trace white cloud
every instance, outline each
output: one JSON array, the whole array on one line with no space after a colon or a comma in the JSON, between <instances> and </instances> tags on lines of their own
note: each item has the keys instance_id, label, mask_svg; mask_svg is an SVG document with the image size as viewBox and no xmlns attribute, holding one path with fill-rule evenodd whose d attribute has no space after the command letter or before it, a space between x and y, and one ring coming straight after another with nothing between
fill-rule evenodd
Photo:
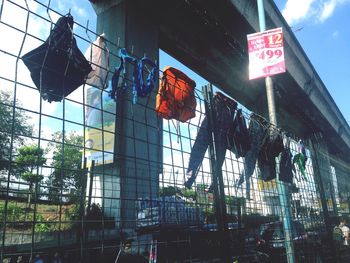
<instances>
[{"instance_id":1,"label":"white cloud","mask_svg":"<svg viewBox=\"0 0 350 263\"><path fill-rule=\"evenodd\" d=\"M321 14L319 18L319 19L321 22L326 20L328 18L333 14L335 8L338 1L336 0L332 0L323 4L323 6Z\"/></svg>"},{"instance_id":2,"label":"white cloud","mask_svg":"<svg viewBox=\"0 0 350 263\"><path fill-rule=\"evenodd\" d=\"M72 7L73 8L71 9L77 13L79 17L86 18L88 18L88 14L86 10L85 9L78 6L79 5L75 5Z\"/></svg>"},{"instance_id":3,"label":"white cloud","mask_svg":"<svg viewBox=\"0 0 350 263\"><path fill-rule=\"evenodd\" d=\"M339 31L334 31L332 34L333 39L334 38L337 38L339 35Z\"/></svg>"},{"instance_id":4,"label":"white cloud","mask_svg":"<svg viewBox=\"0 0 350 263\"><path fill-rule=\"evenodd\" d=\"M301 1L291 0L287 0L286 4L282 11L282 14L290 26L309 20L310 21L323 22L329 18L333 15L335 10L341 5L350 2L350 0L305 0Z\"/></svg>"},{"instance_id":5,"label":"white cloud","mask_svg":"<svg viewBox=\"0 0 350 263\"><path fill-rule=\"evenodd\" d=\"M324 22L324 21L332 16L336 8L345 3L349 3L350 1L348 0L329 0L325 2L324 2L322 6L321 13L320 17L319 15L319 20L320 22Z\"/></svg>"},{"instance_id":6,"label":"white cloud","mask_svg":"<svg viewBox=\"0 0 350 263\"><path fill-rule=\"evenodd\" d=\"M1 21L15 28L12 28L4 24L0 24L0 30L7 40L0 42L0 49L8 53L19 57L23 55L27 52L39 46L42 42L27 35L26 35L18 30L26 31L30 34L43 39L47 37L49 30L50 24L44 22L36 16L32 15L29 16L28 26L26 25L27 15L28 14L27 7L24 1L19 1L15 3L25 8L21 8L9 2L5 1L3 7L3 11ZM5 78L10 80L12 80L5 85L8 87L1 87L5 89L13 90L14 83L11 81L16 81L32 87L35 87L28 70L20 59L18 61L16 57L0 52L0 59L3 63L0 63L0 75ZM19 85L17 85L17 98L23 107L38 112L40 103L38 91L30 88ZM29 11L40 13L40 9L38 4L32 1L28 1ZM49 109L49 113L53 113L56 108L56 104L53 103L45 107ZM45 105L50 103L43 101ZM13 29L18 28L19 30ZM22 48L22 43L24 44Z\"/></svg>"},{"instance_id":7,"label":"white cloud","mask_svg":"<svg viewBox=\"0 0 350 263\"><path fill-rule=\"evenodd\" d=\"M292 25L297 23L303 20L309 16L313 13L313 9L312 7L313 3L317 0L307 0L299 1L291 0L287 0L286 4L283 10L282 9L282 13L288 24Z\"/></svg>"},{"instance_id":8,"label":"white cloud","mask_svg":"<svg viewBox=\"0 0 350 263\"><path fill-rule=\"evenodd\" d=\"M82 104L84 101L84 87L83 85L81 86L75 90L70 94L66 97L69 99ZM76 104L74 103L71 105L78 107L80 107L80 104ZM86 86L88 87L87 84Z\"/></svg>"}]
</instances>

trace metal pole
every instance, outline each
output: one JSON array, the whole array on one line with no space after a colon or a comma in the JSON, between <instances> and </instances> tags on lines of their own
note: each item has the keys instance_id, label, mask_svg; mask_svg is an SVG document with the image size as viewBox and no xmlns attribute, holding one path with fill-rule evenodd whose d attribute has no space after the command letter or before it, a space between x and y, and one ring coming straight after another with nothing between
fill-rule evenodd
<instances>
[{"instance_id":1,"label":"metal pole","mask_svg":"<svg viewBox=\"0 0 350 263\"><path fill-rule=\"evenodd\" d=\"M219 166L217 159L218 140L217 135L215 116L212 85L208 84L202 88L205 100L205 104L206 112L208 120L208 129L212 137L211 143L209 145L209 151L211 167L212 175L212 184L214 192L215 211L220 239L222 255L223 262L230 262L229 237L227 221L227 216L225 199L223 179L222 176L222 167Z\"/></svg>"},{"instance_id":2,"label":"metal pole","mask_svg":"<svg viewBox=\"0 0 350 263\"><path fill-rule=\"evenodd\" d=\"M214 194L214 205L216 218L218 227L218 231L222 230L224 226L224 224L222 220L222 215L221 204L219 195L218 184L216 169L216 154L213 139L209 145L209 158L212 176L212 186ZM209 89L209 85L206 85L202 87L202 91L204 96L205 102L205 111L207 115L207 121L208 125L207 128L210 132L210 133L212 137L212 133L211 131L213 126L212 123L212 117L213 117L211 113L212 109L212 105L210 105L211 100L210 99L211 94L208 93L212 90Z\"/></svg>"},{"instance_id":3,"label":"metal pole","mask_svg":"<svg viewBox=\"0 0 350 263\"><path fill-rule=\"evenodd\" d=\"M274 93L273 86L273 82L271 77L269 76L265 78L266 91L268 107L269 117L269 121L275 126L274 128L278 127L277 126L276 112L275 105Z\"/></svg>"},{"instance_id":4,"label":"metal pole","mask_svg":"<svg viewBox=\"0 0 350 263\"><path fill-rule=\"evenodd\" d=\"M276 178L278 193L281 207L283 227L285 236L285 246L288 263L294 263L295 259L293 245L292 228L291 215L289 201L289 192L283 182L279 181L279 178ZM269 119L272 124L277 128L277 122L275 104L273 86L273 82L271 77L266 77L265 80L267 99L269 115ZM259 21L260 31L265 31L266 29L265 15L264 4L264 0L257 0Z\"/></svg>"}]
</instances>

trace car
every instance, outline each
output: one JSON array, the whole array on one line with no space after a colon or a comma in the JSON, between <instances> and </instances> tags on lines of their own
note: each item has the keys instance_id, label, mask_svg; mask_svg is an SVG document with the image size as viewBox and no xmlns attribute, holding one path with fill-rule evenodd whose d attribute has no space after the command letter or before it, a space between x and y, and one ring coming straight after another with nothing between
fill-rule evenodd
<instances>
[{"instance_id":1,"label":"car","mask_svg":"<svg viewBox=\"0 0 350 263\"><path fill-rule=\"evenodd\" d=\"M269 262L287 262L287 258L286 254L284 232L282 222L277 221L260 225L259 234L256 245L256 249L261 252L267 254L270 258ZM304 225L298 221L292 221L292 234L294 253L296 262L322 262L321 247L320 241L313 235L306 232Z\"/></svg>"},{"instance_id":2,"label":"car","mask_svg":"<svg viewBox=\"0 0 350 263\"><path fill-rule=\"evenodd\" d=\"M142 257L149 262L223 262L224 255L231 258L233 263L234 261L243 262L269 262L259 260L259 258L265 256L260 253L246 248L245 237L245 231L243 227L237 223L228 223L228 230L225 244L222 243L222 232L218 231L218 224L206 224L199 226L182 227L168 226L153 228L139 228L136 235L131 239L129 249L124 249L120 256L137 257ZM226 252L222 252L226 248Z\"/></svg>"}]
</instances>

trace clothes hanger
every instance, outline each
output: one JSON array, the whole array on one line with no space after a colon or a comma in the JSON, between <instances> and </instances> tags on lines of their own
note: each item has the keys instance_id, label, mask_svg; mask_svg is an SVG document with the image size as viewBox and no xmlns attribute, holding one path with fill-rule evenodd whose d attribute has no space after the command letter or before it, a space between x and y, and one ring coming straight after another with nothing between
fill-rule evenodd
<instances>
[{"instance_id":1,"label":"clothes hanger","mask_svg":"<svg viewBox=\"0 0 350 263\"><path fill-rule=\"evenodd\" d=\"M85 30L86 35L90 42L90 44L94 41L91 39L89 33L88 35L89 24L89 20L88 18Z\"/></svg>"}]
</instances>

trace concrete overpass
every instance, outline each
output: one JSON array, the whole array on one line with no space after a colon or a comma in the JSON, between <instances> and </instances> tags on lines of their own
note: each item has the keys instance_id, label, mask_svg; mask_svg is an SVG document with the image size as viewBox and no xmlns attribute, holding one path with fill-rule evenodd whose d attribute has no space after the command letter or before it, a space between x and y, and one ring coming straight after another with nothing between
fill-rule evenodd
<instances>
[{"instance_id":1,"label":"concrete overpass","mask_svg":"<svg viewBox=\"0 0 350 263\"><path fill-rule=\"evenodd\" d=\"M146 53L150 57L158 60L158 48L162 49L234 98L250 110L268 117L264 79L248 81L248 60L246 35L259 31L259 27L256 0L179 0L175 1L165 0L91 0L98 16L97 31L106 34L107 38L140 56ZM310 138L315 145L314 152L322 152L323 156L314 156L323 166L317 170L324 177L323 183L328 184L330 180L329 164L335 165L337 170L342 170L342 176L350 176L350 128L295 36L272 0L265 0L265 6L267 29L283 26L285 49L285 56L287 72L273 77L274 83L278 122L280 127L300 138ZM133 155L137 158L145 153L133 152L125 141L118 145L120 152ZM120 123L121 135L130 134L129 123ZM148 121L154 121L154 112L149 112ZM142 122L145 114L139 116L132 116ZM156 131L150 131L149 136L157 137ZM154 160L161 157L156 154L150 154ZM156 180L157 175L149 175ZM130 119L125 111L124 116ZM326 197L333 194L331 193L326 193Z\"/></svg>"},{"instance_id":2,"label":"concrete overpass","mask_svg":"<svg viewBox=\"0 0 350 263\"><path fill-rule=\"evenodd\" d=\"M149 1L126 1L136 5L133 16L149 21L154 30L153 34L148 36L148 41L136 42L126 38L126 46L132 42L136 46L144 45L155 37L159 39L158 46L183 63L203 77L226 92L249 109L261 114L265 114L267 108L264 84L262 80L248 81L248 60L246 35L259 31L256 0L221 0L217 1L203 0L181 0L177 1L161 0L151 0ZM315 132L321 132L326 138L330 153L341 157L348 161L350 160L350 128L292 31L284 19L273 1L269 0L265 2L267 28L283 27L285 46L285 56L287 72L274 77L278 118L281 127L302 138L306 138ZM107 26L101 21L106 19L106 12L111 11L112 7L124 5L124 1L116 0L95 1L94 7L98 15L98 30ZM143 27L131 28L137 33L150 31L145 29ZM120 26L115 25L115 29Z\"/></svg>"}]
</instances>

